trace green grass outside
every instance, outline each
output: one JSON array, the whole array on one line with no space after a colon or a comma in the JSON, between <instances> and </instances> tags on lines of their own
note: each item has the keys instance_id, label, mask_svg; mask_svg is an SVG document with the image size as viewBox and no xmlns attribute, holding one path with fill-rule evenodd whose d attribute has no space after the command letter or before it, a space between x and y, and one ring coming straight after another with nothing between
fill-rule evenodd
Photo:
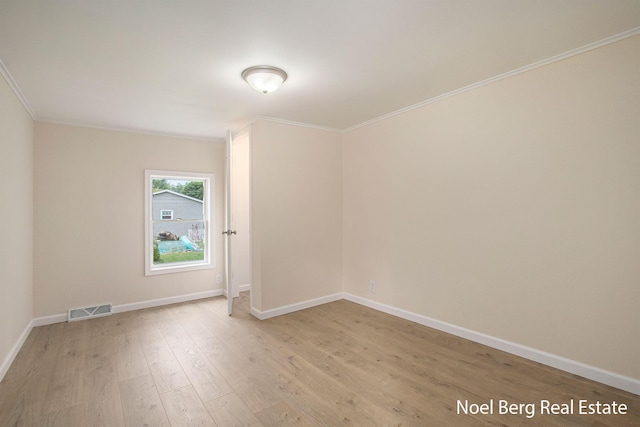
<instances>
[{"instance_id":1,"label":"green grass outside","mask_svg":"<svg viewBox=\"0 0 640 427\"><path fill-rule=\"evenodd\" d=\"M204 251L199 252L193 251L195 252L184 252L168 253L160 254L160 259L154 262L154 264L167 263L180 262L195 261L199 261L204 260Z\"/></svg>"}]
</instances>

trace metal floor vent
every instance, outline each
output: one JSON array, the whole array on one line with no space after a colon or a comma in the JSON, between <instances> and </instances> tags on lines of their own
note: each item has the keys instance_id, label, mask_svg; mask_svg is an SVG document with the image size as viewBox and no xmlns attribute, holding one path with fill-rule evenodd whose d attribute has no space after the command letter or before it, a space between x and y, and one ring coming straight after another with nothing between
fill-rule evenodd
<instances>
[{"instance_id":1,"label":"metal floor vent","mask_svg":"<svg viewBox=\"0 0 640 427\"><path fill-rule=\"evenodd\" d=\"M104 305L82 308L74 309L70 309L68 315L68 322L90 318L99 317L108 315L112 314L112 304L104 304Z\"/></svg>"}]
</instances>

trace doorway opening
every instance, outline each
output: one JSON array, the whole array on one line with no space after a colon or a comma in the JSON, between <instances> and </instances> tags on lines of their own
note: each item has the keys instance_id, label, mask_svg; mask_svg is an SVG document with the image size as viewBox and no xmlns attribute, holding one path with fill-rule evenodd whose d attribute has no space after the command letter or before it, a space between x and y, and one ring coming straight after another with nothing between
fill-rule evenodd
<instances>
[{"instance_id":1,"label":"doorway opening","mask_svg":"<svg viewBox=\"0 0 640 427\"><path fill-rule=\"evenodd\" d=\"M228 136L227 151L228 182L227 189L227 246L227 295L229 299L229 314L232 315L233 299L239 296L240 292L251 292L252 275L251 269L251 126Z\"/></svg>"}]
</instances>

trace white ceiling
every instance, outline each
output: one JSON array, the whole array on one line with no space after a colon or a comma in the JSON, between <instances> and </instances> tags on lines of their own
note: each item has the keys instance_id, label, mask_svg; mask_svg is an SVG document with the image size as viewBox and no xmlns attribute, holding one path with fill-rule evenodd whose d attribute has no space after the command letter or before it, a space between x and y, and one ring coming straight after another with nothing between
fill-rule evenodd
<instances>
[{"instance_id":1,"label":"white ceiling","mask_svg":"<svg viewBox=\"0 0 640 427\"><path fill-rule=\"evenodd\" d=\"M343 130L409 106L510 71L640 27L640 0L213 0L0 0L0 58L4 67L26 99L36 120L212 139L223 138L227 129L235 129L259 116ZM239 75L246 67L265 64L286 69L290 77L279 91L266 95L252 91Z\"/></svg>"}]
</instances>

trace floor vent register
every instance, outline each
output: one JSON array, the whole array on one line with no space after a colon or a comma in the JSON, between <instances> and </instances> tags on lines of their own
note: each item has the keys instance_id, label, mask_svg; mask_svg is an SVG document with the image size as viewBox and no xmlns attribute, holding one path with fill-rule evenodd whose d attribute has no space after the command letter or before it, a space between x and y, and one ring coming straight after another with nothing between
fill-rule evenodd
<instances>
[{"instance_id":1,"label":"floor vent register","mask_svg":"<svg viewBox=\"0 0 640 427\"><path fill-rule=\"evenodd\" d=\"M112 314L112 304L105 304L103 305L95 306L83 308L70 309L68 315L68 322L104 316Z\"/></svg>"}]
</instances>

